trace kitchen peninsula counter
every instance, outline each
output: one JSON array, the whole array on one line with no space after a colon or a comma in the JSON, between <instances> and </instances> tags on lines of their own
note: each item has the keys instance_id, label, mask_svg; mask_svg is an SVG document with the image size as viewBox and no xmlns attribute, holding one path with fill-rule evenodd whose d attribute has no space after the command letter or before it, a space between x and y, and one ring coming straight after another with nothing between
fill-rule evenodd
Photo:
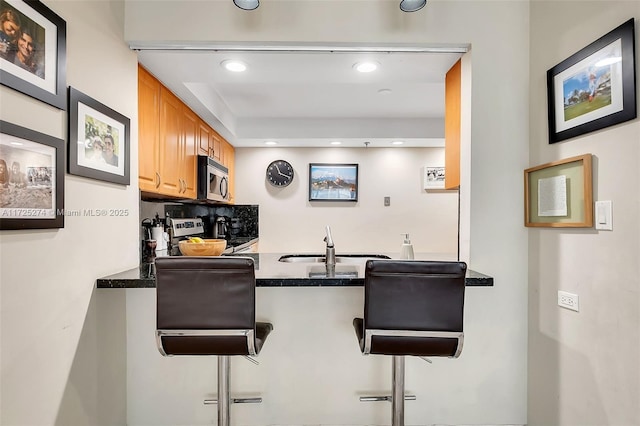
<instances>
[{"instance_id":1,"label":"kitchen peninsula counter","mask_svg":"<svg viewBox=\"0 0 640 426\"><path fill-rule=\"evenodd\" d=\"M356 263L337 264L334 271L328 271L324 263L312 263L298 262L288 263L277 260L284 254L280 253L244 253L239 255L253 258L255 263L256 287L351 287L364 285L364 261ZM145 263L136 268L97 279L97 288L155 288L155 265L151 263ZM471 270L467 270L466 281L466 286L493 286L493 277ZM429 260L445 260L438 256L423 254L416 254L416 259ZM393 259L393 255L387 254Z\"/></svg>"}]
</instances>

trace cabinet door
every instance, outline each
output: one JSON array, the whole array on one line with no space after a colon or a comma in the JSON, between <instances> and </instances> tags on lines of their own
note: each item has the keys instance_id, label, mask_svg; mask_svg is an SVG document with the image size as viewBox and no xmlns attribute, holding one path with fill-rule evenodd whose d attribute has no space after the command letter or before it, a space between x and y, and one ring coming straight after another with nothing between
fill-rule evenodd
<instances>
[{"instance_id":1,"label":"cabinet door","mask_svg":"<svg viewBox=\"0 0 640 426\"><path fill-rule=\"evenodd\" d=\"M196 178L197 166L197 144L196 140L199 132L199 117L185 105L183 105L182 116L182 130L183 128L182 141L183 145L182 150L182 157L181 162L182 166L181 177L183 186L181 191L181 195L188 198L196 198L196 188L197 182Z\"/></svg>"},{"instance_id":2,"label":"cabinet door","mask_svg":"<svg viewBox=\"0 0 640 426\"><path fill-rule=\"evenodd\" d=\"M139 138L138 136L139 150L138 156L139 162L139 187L141 191L149 191L153 192L157 191L160 184L159 165L159 154L158 150L159 142L160 87L160 82L143 68L138 66L138 105L139 109L138 118Z\"/></svg>"},{"instance_id":3,"label":"cabinet door","mask_svg":"<svg viewBox=\"0 0 640 426\"><path fill-rule=\"evenodd\" d=\"M445 189L455 189L460 187L460 165L461 115L461 60L458 60L450 70L446 73L445 82Z\"/></svg>"},{"instance_id":4,"label":"cabinet door","mask_svg":"<svg viewBox=\"0 0 640 426\"><path fill-rule=\"evenodd\" d=\"M162 85L160 99L160 131L159 138L160 170L161 182L158 192L167 195L173 195L177 196L181 195L182 186L180 179L183 168L181 162L184 157L183 150L181 121L182 115L182 102Z\"/></svg>"},{"instance_id":5,"label":"cabinet door","mask_svg":"<svg viewBox=\"0 0 640 426\"><path fill-rule=\"evenodd\" d=\"M235 151L234 147L225 140L222 140L221 142L224 160L223 164L228 168L229 190L229 200L231 203L235 203Z\"/></svg>"},{"instance_id":6,"label":"cabinet door","mask_svg":"<svg viewBox=\"0 0 640 426\"><path fill-rule=\"evenodd\" d=\"M198 155L212 156L212 150L210 144L211 129L208 125L201 120L198 120L198 134L197 138L198 144Z\"/></svg>"},{"instance_id":7,"label":"cabinet door","mask_svg":"<svg viewBox=\"0 0 640 426\"><path fill-rule=\"evenodd\" d=\"M212 145L213 149L213 157L217 162L222 163L222 153L221 144L222 138L214 131L212 131L212 136L213 141Z\"/></svg>"}]
</instances>

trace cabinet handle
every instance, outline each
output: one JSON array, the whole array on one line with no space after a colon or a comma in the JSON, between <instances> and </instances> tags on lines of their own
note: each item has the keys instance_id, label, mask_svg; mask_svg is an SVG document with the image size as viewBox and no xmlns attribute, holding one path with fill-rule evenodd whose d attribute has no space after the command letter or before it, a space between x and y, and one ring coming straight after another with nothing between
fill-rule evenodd
<instances>
[{"instance_id":1,"label":"cabinet handle","mask_svg":"<svg viewBox=\"0 0 640 426\"><path fill-rule=\"evenodd\" d=\"M161 178L158 172L156 172L156 176L157 178L156 180L157 182L155 187L157 188L155 189L159 188L161 182Z\"/></svg>"},{"instance_id":2,"label":"cabinet handle","mask_svg":"<svg viewBox=\"0 0 640 426\"><path fill-rule=\"evenodd\" d=\"M181 178L182 189L182 193L186 192L186 182L182 179Z\"/></svg>"}]
</instances>

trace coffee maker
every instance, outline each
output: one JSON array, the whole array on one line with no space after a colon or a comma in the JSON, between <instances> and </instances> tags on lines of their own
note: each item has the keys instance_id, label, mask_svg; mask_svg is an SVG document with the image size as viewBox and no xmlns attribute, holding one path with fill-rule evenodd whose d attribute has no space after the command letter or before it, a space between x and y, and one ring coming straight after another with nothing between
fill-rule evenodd
<instances>
[{"instance_id":1,"label":"coffee maker","mask_svg":"<svg viewBox=\"0 0 640 426\"><path fill-rule=\"evenodd\" d=\"M213 232L213 237L217 239L226 239L228 238L230 226L229 225L229 218L225 216L216 216L214 221Z\"/></svg>"}]
</instances>

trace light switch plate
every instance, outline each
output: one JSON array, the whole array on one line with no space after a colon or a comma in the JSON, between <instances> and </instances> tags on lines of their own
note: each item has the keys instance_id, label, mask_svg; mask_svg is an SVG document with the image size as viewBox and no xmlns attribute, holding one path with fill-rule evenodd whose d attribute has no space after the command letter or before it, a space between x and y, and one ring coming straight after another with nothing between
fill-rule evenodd
<instances>
[{"instance_id":1,"label":"light switch plate","mask_svg":"<svg viewBox=\"0 0 640 426\"><path fill-rule=\"evenodd\" d=\"M595 206L595 228L599 230L612 230L612 201L596 201Z\"/></svg>"}]
</instances>

